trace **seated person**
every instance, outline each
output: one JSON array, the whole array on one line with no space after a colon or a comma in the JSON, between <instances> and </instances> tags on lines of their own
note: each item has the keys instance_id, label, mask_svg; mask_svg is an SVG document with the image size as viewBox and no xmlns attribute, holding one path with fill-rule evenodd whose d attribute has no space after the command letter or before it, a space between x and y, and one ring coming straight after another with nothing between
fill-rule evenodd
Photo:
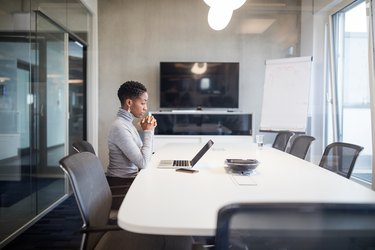
<instances>
[{"instance_id":1,"label":"seated person","mask_svg":"<svg viewBox=\"0 0 375 250\"><path fill-rule=\"evenodd\" d=\"M109 163L107 171L107 179L110 186L125 186L122 192L126 193L134 178L141 169L146 168L151 160L154 130L157 125L156 119L152 116L146 116L148 96L146 87L141 83L133 81L127 81L121 85L117 93L121 106L118 111L117 116L110 129L108 137L109 159ZM174 236L152 235L135 234L129 232L132 236L132 240L129 244L131 249L153 249L176 250L190 250L192 245L193 239L189 236ZM140 125L144 133L143 141L133 123L134 118L141 118ZM117 204L118 208L122 202L122 198Z\"/></svg>"},{"instance_id":2,"label":"seated person","mask_svg":"<svg viewBox=\"0 0 375 250\"><path fill-rule=\"evenodd\" d=\"M130 186L134 178L141 169L146 168L151 160L154 130L157 125L156 119L152 116L146 116L148 96L146 87L141 83L133 81L127 81L120 86L117 93L121 106L117 112L117 116L109 131L108 137L109 163L107 170L107 178L110 186L124 186L120 193L124 194ZM136 128L133 123L134 118L141 118L140 125L144 133L143 140L141 138ZM113 194L116 194L116 190L112 189ZM121 204L114 204L115 207Z\"/></svg>"}]
</instances>

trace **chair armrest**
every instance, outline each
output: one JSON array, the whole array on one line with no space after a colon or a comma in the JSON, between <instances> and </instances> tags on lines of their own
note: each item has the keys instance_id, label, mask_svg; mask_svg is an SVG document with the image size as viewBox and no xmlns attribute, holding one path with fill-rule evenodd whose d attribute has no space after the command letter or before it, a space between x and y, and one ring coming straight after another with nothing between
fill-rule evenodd
<instances>
[{"instance_id":1,"label":"chair armrest","mask_svg":"<svg viewBox=\"0 0 375 250\"><path fill-rule=\"evenodd\" d=\"M124 198L125 196L125 194L115 194L111 196L114 198Z\"/></svg>"},{"instance_id":2,"label":"chair armrest","mask_svg":"<svg viewBox=\"0 0 375 250\"><path fill-rule=\"evenodd\" d=\"M197 243L193 243L192 248L192 250L204 250L211 249L215 249L215 245L208 245Z\"/></svg>"},{"instance_id":3,"label":"chair armrest","mask_svg":"<svg viewBox=\"0 0 375 250\"><path fill-rule=\"evenodd\" d=\"M215 249L215 237L198 236L194 236L194 242L192 246L192 250L200 250Z\"/></svg>"},{"instance_id":4,"label":"chair armrest","mask_svg":"<svg viewBox=\"0 0 375 250\"><path fill-rule=\"evenodd\" d=\"M127 184L123 185L111 185L110 187L111 189L122 188L130 187L132 185L130 184Z\"/></svg>"},{"instance_id":5,"label":"chair armrest","mask_svg":"<svg viewBox=\"0 0 375 250\"><path fill-rule=\"evenodd\" d=\"M106 225L108 226L100 227L90 227L82 228L81 231L83 233L99 232L116 231L124 230L117 225Z\"/></svg>"}]
</instances>

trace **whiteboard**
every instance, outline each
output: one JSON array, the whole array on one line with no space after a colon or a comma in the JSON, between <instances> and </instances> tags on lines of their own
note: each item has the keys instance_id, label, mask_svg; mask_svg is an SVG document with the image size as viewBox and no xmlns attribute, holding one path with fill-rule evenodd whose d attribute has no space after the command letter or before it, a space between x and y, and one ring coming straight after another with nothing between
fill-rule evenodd
<instances>
[{"instance_id":1,"label":"whiteboard","mask_svg":"<svg viewBox=\"0 0 375 250\"><path fill-rule=\"evenodd\" d=\"M288 130L296 132L305 132L306 128L308 111L309 95L311 79L312 57L295 57L293 58L267 60L266 63L265 78L260 129L262 131L275 131Z\"/></svg>"}]
</instances>

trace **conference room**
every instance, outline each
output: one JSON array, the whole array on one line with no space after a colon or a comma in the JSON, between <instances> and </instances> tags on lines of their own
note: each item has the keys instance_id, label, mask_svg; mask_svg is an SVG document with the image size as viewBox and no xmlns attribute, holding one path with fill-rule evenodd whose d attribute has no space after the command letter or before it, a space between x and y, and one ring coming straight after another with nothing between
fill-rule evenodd
<instances>
[{"instance_id":1,"label":"conference room","mask_svg":"<svg viewBox=\"0 0 375 250\"><path fill-rule=\"evenodd\" d=\"M287 240L301 230L301 237L306 240L303 229L331 233L336 243L338 235L331 231L346 230L344 242L353 234L366 235L375 231L365 221L371 221L375 203L373 165L374 92L373 87L373 36L372 1L286 0L251 0L221 9L216 4L223 1L209 0L175 1L118 0L114 1L80 0L37 1L33 0L3 1L0 6L0 109L1 131L0 185L1 189L0 224L0 247L15 249L34 245L50 249L52 244L74 242L72 249L77 249L88 232L80 232L84 220L77 196L61 159L80 155L106 173L108 164L108 132L119 107L116 92L122 83L129 80L139 81L148 88L148 112L159 121L154 133L152 159L147 168L139 172L127 194L116 193L115 187L109 187L116 209L111 209L111 223L123 230L138 234L184 237L191 236L196 242L195 247L221 246L218 228L219 211L244 212L275 221L265 232L268 239L288 228L287 223L305 217L314 222L321 220L317 213L327 213L327 224L302 223L313 226L290 225L290 231L285 231ZM162 160L191 160L211 139L213 144L190 170L177 170L158 167ZM72 218L65 214L49 217L69 203L69 211L74 212L76 226L69 226L70 219L53 220L57 218ZM338 216L348 216L357 227L324 227L336 224ZM252 228L244 228L258 235L267 219L258 219ZM92 155L73 147L75 142L87 142ZM53 229L41 229L46 220L52 221ZM50 232L58 232L59 241L51 236ZM351 249L344 243L335 249ZM265 248L256 239L250 243ZM220 16L222 23L215 23L215 15ZM275 218L292 216L298 217L282 220ZM235 221L245 221L251 217L239 219ZM298 215L304 211L316 211ZM353 157L348 161L347 153Z\"/></svg>"}]
</instances>

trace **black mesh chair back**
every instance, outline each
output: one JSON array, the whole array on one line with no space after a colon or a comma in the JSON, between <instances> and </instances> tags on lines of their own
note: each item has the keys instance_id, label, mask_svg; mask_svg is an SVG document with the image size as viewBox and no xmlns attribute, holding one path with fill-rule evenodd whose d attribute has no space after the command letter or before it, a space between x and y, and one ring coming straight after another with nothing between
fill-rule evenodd
<instances>
[{"instance_id":1,"label":"black mesh chair back","mask_svg":"<svg viewBox=\"0 0 375 250\"><path fill-rule=\"evenodd\" d=\"M102 250L133 249L144 250L153 249L157 250L166 249L164 245L175 244L175 249L191 249L191 237L178 238L178 240L170 239L162 235L140 234L130 232L122 229L117 225L109 225L108 220L111 208L112 198L111 192L105 176L103 168L99 159L93 154L89 152L82 152L70 155L60 160L61 167L68 176L84 223L82 229L83 235L81 249L88 250Z\"/></svg>"},{"instance_id":2,"label":"black mesh chair back","mask_svg":"<svg viewBox=\"0 0 375 250\"><path fill-rule=\"evenodd\" d=\"M89 152L93 154L96 154L94 149L91 143L90 143L86 141L82 140L83 141L78 141L73 143L72 145L75 151L76 150L78 152Z\"/></svg>"},{"instance_id":3,"label":"black mesh chair back","mask_svg":"<svg viewBox=\"0 0 375 250\"><path fill-rule=\"evenodd\" d=\"M278 149L282 151L285 151L288 145L290 139L294 134L293 132L289 131L280 131L276 136L274 141L272 147Z\"/></svg>"},{"instance_id":4,"label":"black mesh chair back","mask_svg":"<svg viewBox=\"0 0 375 250\"><path fill-rule=\"evenodd\" d=\"M305 159L311 144L315 139L314 137L307 135L299 135L295 137L294 137L290 148L289 153L293 155L302 159Z\"/></svg>"},{"instance_id":5,"label":"black mesh chair back","mask_svg":"<svg viewBox=\"0 0 375 250\"><path fill-rule=\"evenodd\" d=\"M328 145L325 149L319 165L324 168L334 172L345 177L349 179L351 176L356 161L360 153L364 147L353 144L341 142L336 142Z\"/></svg>"},{"instance_id":6,"label":"black mesh chair back","mask_svg":"<svg viewBox=\"0 0 375 250\"><path fill-rule=\"evenodd\" d=\"M375 204L327 204L315 203L311 204L307 203L264 203L262 204L234 204L223 207L218 213L215 246L215 250L229 250L250 249L254 250L281 249L328 250L335 250L374 249L375 245Z\"/></svg>"},{"instance_id":7,"label":"black mesh chair back","mask_svg":"<svg viewBox=\"0 0 375 250\"><path fill-rule=\"evenodd\" d=\"M111 208L112 199L112 195L108 184L105 175L101 162L95 155L89 152L83 152L67 156L60 160L61 167L69 178L83 221L83 228L98 228L108 226L108 220ZM84 234L83 245L82 249L93 249L105 232L100 232L96 233Z\"/></svg>"}]
</instances>

